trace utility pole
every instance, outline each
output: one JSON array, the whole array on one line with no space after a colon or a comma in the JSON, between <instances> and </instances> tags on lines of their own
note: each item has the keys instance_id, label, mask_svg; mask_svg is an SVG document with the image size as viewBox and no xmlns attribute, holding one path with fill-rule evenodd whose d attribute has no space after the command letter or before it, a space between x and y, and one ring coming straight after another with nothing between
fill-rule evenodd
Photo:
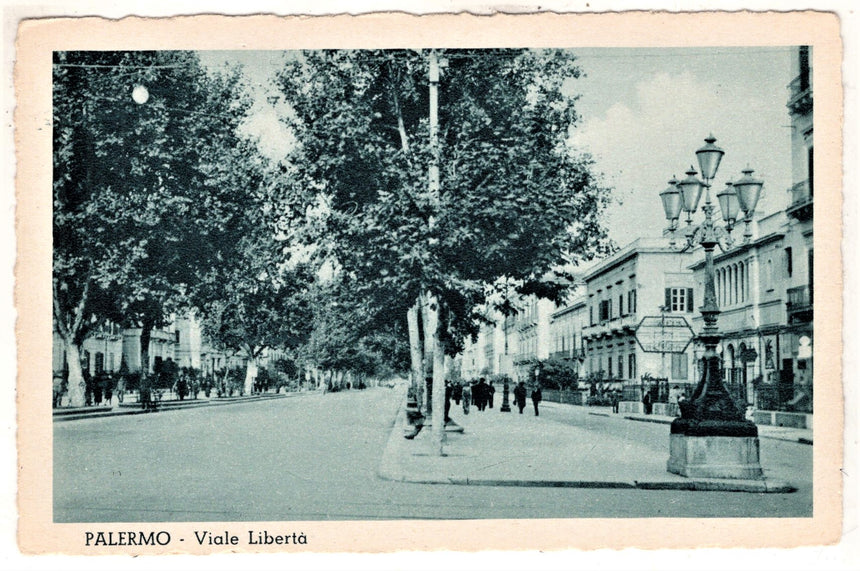
<instances>
[{"instance_id":1,"label":"utility pole","mask_svg":"<svg viewBox=\"0 0 860 571\"><path fill-rule=\"evenodd\" d=\"M433 383L432 387L433 437L434 448L440 456L444 454L443 446L445 439L445 367L444 350L439 338L438 301L435 295L429 295L429 311L435 314L430 320L433 324ZM438 127L438 87L440 75L438 55L435 49L431 49L429 56L429 110L431 163L429 169L429 193L436 207L439 203L440 185L439 164ZM435 224L435 217L431 216L429 222L431 233Z\"/></svg>"}]
</instances>

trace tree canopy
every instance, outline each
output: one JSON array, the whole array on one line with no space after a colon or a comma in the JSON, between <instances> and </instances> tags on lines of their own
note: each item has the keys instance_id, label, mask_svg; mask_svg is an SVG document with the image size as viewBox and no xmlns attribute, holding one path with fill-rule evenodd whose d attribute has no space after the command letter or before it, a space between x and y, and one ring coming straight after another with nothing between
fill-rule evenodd
<instances>
[{"instance_id":1,"label":"tree canopy","mask_svg":"<svg viewBox=\"0 0 860 571\"><path fill-rule=\"evenodd\" d=\"M397 306L408 307L423 289L434 293L439 300L443 344L450 355L460 351L464 337L477 333L473 309L485 300L485 285L504 275L522 281L521 291L557 300L567 284L552 272L567 261L589 258L609 246L600 220L609 192L594 179L590 157L575 154L566 142L577 121L572 83L581 74L571 53L559 50L448 50L441 54L448 61L440 82L439 126L441 191L437 197L429 191L428 172L432 155L429 143L427 57L416 51L314 51L290 59L280 76L280 87L295 113L290 123L298 142L291 160L326 200L329 214L318 235L349 278L373 290Z\"/></svg>"}]
</instances>

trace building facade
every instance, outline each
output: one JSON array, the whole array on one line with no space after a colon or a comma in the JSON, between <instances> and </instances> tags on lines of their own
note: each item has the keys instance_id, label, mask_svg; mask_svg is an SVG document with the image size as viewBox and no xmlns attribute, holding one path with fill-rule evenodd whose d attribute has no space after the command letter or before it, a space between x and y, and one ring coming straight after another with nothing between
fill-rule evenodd
<instances>
[{"instance_id":1,"label":"building facade","mask_svg":"<svg viewBox=\"0 0 860 571\"><path fill-rule=\"evenodd\" d=\"M585 370L590 380L600 383L600 388L622 389L623 411L637 412L644 410L645 394L650 402L665 402L673 389L689 391L696 381L694 369L692 343L671 346L658 344L662 349L656 350L654 344L644 345L637 338L637 329L646 317L672 323L690 323L702 290L694 285L693 274L688 268L691 254L669 248L665 239L640 238L595 266L585 274L587 322L583 330L585 345ZM663 333L667 337L678 333L668 326Z\"/></svg>"}]
</instances>

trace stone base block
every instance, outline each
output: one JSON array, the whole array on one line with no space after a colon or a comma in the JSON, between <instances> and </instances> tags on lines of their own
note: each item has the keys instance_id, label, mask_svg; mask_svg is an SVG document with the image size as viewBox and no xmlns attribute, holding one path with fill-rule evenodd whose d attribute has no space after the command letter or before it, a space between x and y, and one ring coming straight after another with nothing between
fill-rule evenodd
<instances>
[{"instance_id":1,"label":"stone base block","mask_svg":"<svg viewBox=\"0 0 860 571\"><path fill-rule=\"evenodd\" d=\"M644 404L640 401L619 401L619 413L624 414L624 413L643 414L644 412Z\"/></svg>"},{"instance_id":2,"label":"stone base block","mask_svg":"<svg viewBox=\"0 0 860 571\"><path fill-rule=\"evenodd\" d=\"M763 474L759 460L759 441L757 437L749 436L689 436L682 434L670 434L670 458L666 467L669 472L692 478L751 479L763 479Z\"/></svg>"}]
</instances>

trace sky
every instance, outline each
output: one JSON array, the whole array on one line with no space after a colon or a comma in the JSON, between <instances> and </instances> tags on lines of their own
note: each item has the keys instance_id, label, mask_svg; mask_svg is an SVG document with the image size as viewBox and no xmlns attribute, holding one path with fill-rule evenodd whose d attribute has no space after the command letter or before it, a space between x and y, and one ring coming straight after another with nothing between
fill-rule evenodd
<instances>
[{"instance_id":1,"label":"sky","mask_svg":"<svg viewBox=\"0 0 860 571\"><path fill-rule=\"evenodd\" d=\"M765 183L758 211L765 215L786 207L791 179L790 146L791 135L790 122L786 107L790 77L790 46L742 48L573 48L585 76L568 83L570 91L580 96L577 106L581 120L570 141L576 150L591 153L602 182L613 189L606 222L611 237L620 248L641 236L660 236L666 224L659 195L673 175L681 180L690 166L697 166L695 152L712 133L726 153L713 184L713 193L719 192L728 180L736 180L748 164ZM216 68L226 61L241 63L257 100L253 117L245 126L247 133L259 138L262 150L273 156L284 155L293 139L277 118L289 110L283 101L273 101L267 84L283 63L283 52L232 52L200 52L205 64Z\"/></svg>"},{"instance_id":2,"label":"sky","mask_svg":"<svg viewBox=\"0 0 860 571\"><path fill-rule=\"evenodd\" d=\"M712 133L725 153L712 187L718 193L728 180L736 180L748 164L765 183L758 210L765 215L786 207L791 183L791 127L786 105L790 78L790 47L750 48L631 49L575 49L586 76L575 83L581 98L578 104L582 122L572 137L575 145L590 152L605 183L615 188L607 222L611 237L622 247L639 236L659 236L666 224L659 195L673 175L680 180L691 164L698 170L695 152Z\"/></svg>"}]
</instances>

